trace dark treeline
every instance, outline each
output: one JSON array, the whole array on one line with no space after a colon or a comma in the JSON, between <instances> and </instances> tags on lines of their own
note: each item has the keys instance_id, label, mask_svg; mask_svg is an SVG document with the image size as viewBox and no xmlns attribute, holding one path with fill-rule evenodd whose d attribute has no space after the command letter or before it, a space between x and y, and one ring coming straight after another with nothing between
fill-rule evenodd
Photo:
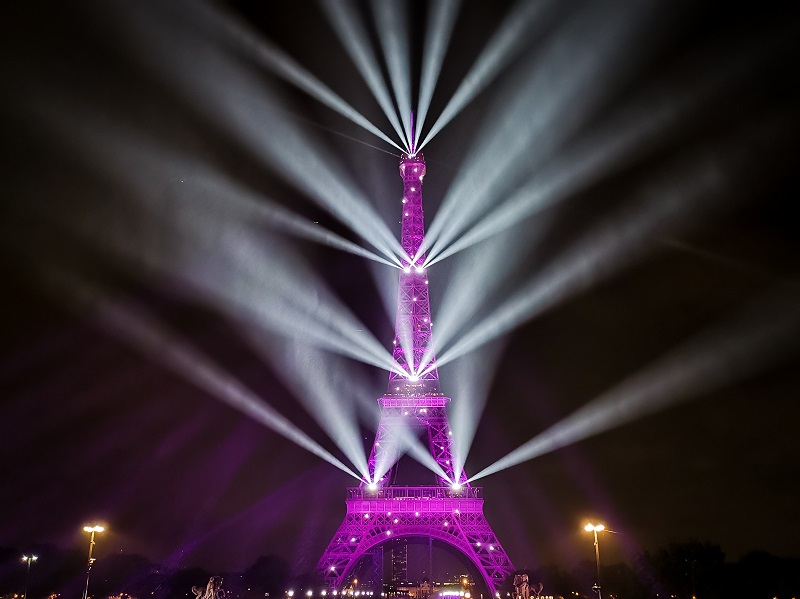
<instances>
[{"instance_id":1,"label":"dark treeline","mask_svg":"<svg viewBox=\"0 0 800 599\"><path fill-rule=\"evenodd\" d=\"M604 565L601 569L601 584L604 599L720 599L737 596L753 599L790 599L800 596L800 559L782 558L763 552L754 552L733 563L727 563L722 549L714 544L691 541L670 545L642 555L632 564ZM136 598L166 599L192 597L191 586L204 586L212 575L223 575L226 594L233 599L252 599L270 597L283 599L286 590L291 586L301 593L312 588L316 595L321 586L309 575L292 578L288 562L277 556L262 556L241 573L210 572L200 568L173 570L154 563L141 555L115 554L97 560L92 569L90 595L97 599L123 594ZM27 554L35 553L39 559L32 564L27 586L28 599L43 599L58 593L62 599L80 599L85 582L86 557L81 551L61 549L51 544L28 548ZM573 599L596 597L591 590L596 578L595 562L586 560L568 571L552 565L525 571L533 582L543 582L543 594ZM26 565L21 560L22 552L14 549L0 549L0 597L22 596L26 583ZM514 593L509 579L502 593Z\"/></svg>"},{"instance_id":2,"label":"dark treeline","mask_svg":"<svg viewBox=\"0 0 800 599\"><path fill-rule=\"evenodd\" d=\"M96 560L91 571L90 596L96 599L123 594L139 599L163 599L193 597L192 586L205 586L212 575L223 575L223 588L233 598L250 599L263 598L267 595L282 598L290 582L290 569L287 561L275 556L261 556L243 572L233 573L210 572L201 568L171 569L152 562L144 556L131 554L115 554ZM82 551L61 549L53 545L41 545L26 549L25 553L38 555L37 561L32 563L28 578L25 563L21 561L22 551L0 548L0 597L5 598L23 595L27 578L27 599L44 599L54 594L60 595L61 599L81 599L86 579L86 557Z\"/></svg>"},{"instance_id":3,"label":"dark treeline","mask_svg":"<svg viewBox=\"0 0 800 599\"><path fill-rule=\"evenodd\" d=\"M671 544L654 552L646 552L638 557L632 565L622 563L601 567L600 580L603 599L693 599L726 599L732 597L751 599L789 599L800 597L800 559L777 557L765 552L752 552L733 564L726 562L724 553L718 545L694 541ZM591 590L596 578L595 561L585 560L569 571L550 566L525 571L531 580L544 583L543 594L575 599L582 597L597 597ZM509 591L514 588L507 584Z\"/></svg>"}]
</instances>

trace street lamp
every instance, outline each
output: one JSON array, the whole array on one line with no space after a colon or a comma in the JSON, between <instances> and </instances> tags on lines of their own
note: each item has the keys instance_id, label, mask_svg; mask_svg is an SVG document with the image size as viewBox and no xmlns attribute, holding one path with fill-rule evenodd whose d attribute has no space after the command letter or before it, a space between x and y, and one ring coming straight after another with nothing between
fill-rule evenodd
<instances>
[{"instance_id":1,"label":"street lamp","mask_svg":"<svg viewBox=\"0 0 800 599\"><path fill-rule=\"evenodd\" d=\"M598 533L606 529L603 524L594 525L590 523L583 528L588 532L593 532L594 536L594 544L596 560L596 582L593 588L598 594L598 599L602 599L601 595L600 576L599 549Z\"/></svg>"},{"instance_id":2,"label":"street lamp","mask_svg":"<svg viewBox=\"0 0 800 599\"><path fill-rule=\"evenodd\" d=\"M88 599L88 593L90 574L93 563L96 560L92 556L95 543L95 533L99 533L105 530L103 526L97 525L92 526L84 526L83 530L90 533L90 540L89 544L88 557L86 581L83 599Z\"/></svg>"},{"instance_id":3,"label":"street lamp","mask_svg":"<svg viewBox=\"0 0 800 599\"><path fill-rule=\"evenodd\" d=\"M27 599L27 594L28 582L30 573L30 569L31 563L37 560L39 556L33 555L28 556L24 555L22 557L22 562L27 563L27 568L24 588L23 599Z\"/></svg>"}]
</instances>

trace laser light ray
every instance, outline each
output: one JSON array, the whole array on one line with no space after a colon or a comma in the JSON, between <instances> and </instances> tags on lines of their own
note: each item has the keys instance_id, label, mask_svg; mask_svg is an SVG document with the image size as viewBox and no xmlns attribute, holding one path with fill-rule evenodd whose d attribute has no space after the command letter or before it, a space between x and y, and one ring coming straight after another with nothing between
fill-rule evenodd
<instances>
[{"instance_id":1,"label":"laser light ray","mask_svg":"<svg viewBox=\"0 0 800 599\"><path fill-rule=\"evenodd\" d=\"M455 396L459 400L452 403L449 410L450 414L449 418L453 432L453 480L459 482L482 415L488 399L489 389L492 383L503 345L502 343L494 343L485 346L452 363L449 373L449 379L455 382Z\"/></svg>"},{"instance_id":2,"label":"laser light ray","mask_svg":"<svg viewBox=\"0 0 800 599\"><path fill-rule=\"evenodd\" d=\"M161 273L190 285L227 312L234 312L271 330L298 337L383 368L402 372L390 355L333 296L329 296L324 309L318 307L319 292L308 293L322 288L319 278L276 238L262 241L273 244L273 250L287 257L277 261L249 241L254 225L265 221L253 219L253 214L274 216L268 208L236 193L236 189L213 175L213 171L121 130L108 127L104 136L89 128L82 128L78 111L68 123L53 118L52 124L68 141L83 140L77 148L95 168L99 167L136 198L136 206L103 206L109 212L97 211L89 222L70 211L37 216L53 219L56 227L64 228L119 254L138 266ZM134 176L140 172L150 172L148 179ZM130 227L134 219L143 223L141 227ZM279 216L278 223L288 222Z\"/></svg>"},{"instance_id":3,"label":"laser light ray","mask_svg":"<svg viewBox=\"0 0 800 599\"><path fill-rule=\"evenodd\" d=\"M571 444L681 403L748 377L785 358L788 352L797 350L800 337L800 315L796 292L793 288L791 295L784 290L767 297L736 316L732 322L701 334L648 367L592 401L472 477L473 481Z\"/></svg>"},{"instance_id":4,"label":"laser light ray","mask_svg":"<svg viewBox=\"0 0 800 599\"><path fill-rule=\"evenodd\" d=\"M735 91L737 84L756 69L774 59L794 38L790 31L780 30L726 52L726 60L694 64L691 70L682 71L679 82L669 79L658 83L596 129L583 137L567 151L561 153L527 183L484 217L471 229L459 237L433 260L427 260L426 267L481 243L480 250L461 256L442 301L443 308L437 319L437 334L422 364L427 364L481 308L480 302L455 302L456 297L484 297L487 290L494 289L515 263L514 257L524 255L523 248L532 247L548 228L549 215L543 210L581 190L601 177L612 173L634 160L650 154L695 120L703 112ZM515 225L535 214L537 218L522 228Z\"/></svg>"},{"instance_id":5,"label":"laser light ray","mask_svg":"<svg viewBox=\"0 0 800 599\"><path fill-rule=\"evenodd\" d=\"M270 329L279 332L288 337L304 338L300 334L302 322L313 322L313 330L304 331L307 339L322 347L400 374L404 372L374 336L368 333L352 313L315 277L310 273L302 262L286 256L283 261L292 274L284 277L277 277L264 280L263 264L269 264L270 252L262 240L248 238L238 231L236 240L231 243L235 263L246 269L232 277L231 284L235 286L241 275L261 283L258 289L246 290L250 301L258 304L249 309L259 316L259 322L268 323ZM270 298L273 302L266 310L262 308ZM247 301L243 297L240 305L247 306ZM308 277L297 276L304 272ZM307 285L302 281L307 278ZM259 300L259 293L264 299ZM316 280L316 285L310 284Z\"/></svg>"},{"instance_id":6,"label":"laser light ray","mask_svg":"<svg viewBox=\"0 0 800 599\"><path fill-rule=\"evenodd\" d=\"M342 44L395 131L404 144L408 143L382 76L374 53L370 45L365 26L359 14L351 0L342 0L334 2L320 0L318 4L326 16Z\"/></svg>"},{"instance_id":7,"label":"laser light ray","mask_svg":"<svg viewBox=\"0 0 800 599\"><path fill-rule=\"evenodd\" d=\"M381 459L377 461L373 480L380 480L404 455L408 455L429 470L442 479L449 480L449 478L433 457L429 449L425 447L418 437L413 426L406 423L400 422L392 427L392 438L388 440L389 446L382 448Z\"/></svg>"},{"instance_id":8,"label":"laser light ray","mask_svg":"<svg viewBox=\"0 0 800 599\"><path fill-rule=\"evenodd\" d=\"M360 435L356 413L356 405L340 392L343 388L353 388L355 380L354 373L349 372L344 361L329 354L324 354L314 347L291 340L268 339L263 336L250 333L250 337L260 351L271 363L274 371L295 396L356 468L363 479L369 477L367 461Z\"/></svg>"},{"instance_id":9,"label":"laser light ray","mask_svg":"<svg viewBox=\"0 0 800 599\"><path fill-rule=\"evenodd\" d=\"M495 308L494 294L525 257L548 228L552 215L544 215L528 225L516 228L506 235L492 237L470 251L460 253L450 266L451 275L443 295L436 322L436 334L432 339L421 361L422 364L432 364L436 356L470 323L474 323L478 315L490 312ZM458 301L465 297L475 298L470 302Z\"/></svg>"},{"instance_id":10,"label":"laser light ray","mask_svg":"<svg viewBox=\"0 0 800 599\"><path fill-rule=\"evenodd\" d=\"M422 59L422 71L417 109L417 120L412 134L417 146L416 151L421 149L419 142L423 128L433 96L437 80L445 57L452 31L461 7L461 0L434 0L429 7L428 26L426 30Z\"/></svg>"},{"instance_id":11,"label":"laser light ray","mask_svg":"<svg viewBox=\"0 0 800 599\"><path fill-rule=\"evenodd\" d=\"M198 204L197 209L206 209L217 212L229 212L231 216L253 226L260 225L353 254L381 264L398 268L401 264L399 259L393 256L391 261L315 223L288 210L280 205L219 173L213 165L195 160L159 144L137 132L108 123L101 129L89 126L93 118L75 107L63 112L52 112L52 107L42 108L29 104L28 108L33 110L33 119L47 121L51 130L59 133L59 141L72 154L81 155L87 164L121 183L123 188L138 191L139 201L146 204L155 202L159 194L153 192L152 185L155 180L162 185L161 189L176 201L190 201ZM148 183L136 175L141 172L149 172ZM139 166L135 169L131 168L132 163Z\"/></svg>"},{"instance_id":12,"label":"laser light ray","mask_svg":"<svg viewBox=\"0 0 800 599\"><path fill-rule=\"evenodd\" d=\"M123 339L183 376L207 392L355 478L361 477L331 454L237 380L179 338L176 334L159 324L140 308L119 298L111 298L100 289L65 273L50 269L43 273L45 284L59 290L59 297L64 293L83 308L90 308L100 324L116 333Z\"/></svg>"},{"instance_id":13,"label":"laser light ray","mask_svg":"<svg viewBox=\"0 0 800 599\"><path fill-rule=\"evenodd\" d=\"M522 322L547 309L567 296L584 289L603 277L636 259L651 240L671 230L699 222L703 215L742 195L749 174L754 167L750 155L765 144L774 145L786 132L786 122L765 122L743 133L742 137L684 162L663 175L660 181L651 183L644 197L644 202L631 213L621 216L600 228L549 266L546 271L508 300L491 315L475 326L437 359L440 366L507 332Z\"/></svg>"},{"instance_id":14,"label":"laser light ray","mask_svg":"<svg viewBox=\"0 0 800 599\"><path fill-rule=\"evenodd\" d=\"M225 14L220 10L216 10L213 16L216 23L221 23L228 33L257 59L260 64L304 91L338 113L402 152L404 149L323 83L281 50L256 34L240 20L229 14ZM211 6L206 6L206 10L211 10Z\"/></svg>"},{"instance_id":15,"label":"laser light ray","mask_svg":"<svg viewBox=\"0 0 800 599\"><path fill-rule=\"evenodd\" d=\"M372 0L371 6L374 15L385 60L388 70L390 80L399 111L403 117L401 121L405 135L406 144L410 152L414 144L410 125L405 116L411 114L411 85L409 37L408 26L405 13L406 4L395 2L386 2L382 0Z\"/></svg>"},{"instance_id":16,"label":"laser light ray","mask_svg":"<svg viewBox=\"0 0 800 599\"><path fill-rule=\"evenodd\" d=\"M180 91L188 102L194 105L211 119L220 122L223 128L309 197L388 257L403 255L401 246L361 192L354 184L343 178L344 169L338 167L340 159L329 154L295 123L285 117L287 112L278 95L263 82L258 82L243 68L198 33L177 36L164 20L143 11L129 11L123 15L115 13L109 17L121 22L118 27L123 33L135 37L137 48L148 48L148 53L138 55L154 72L169 80L171 87ZM195 67L201 56L214 71L215 79L195 75ZM141 36L146 36L147 43L142 43Z\"/></svg>"},{"instance_id":17,"label":"laser light ray","mask_svg":"<svg viewBox=\"0 0 800 599\"><path fill-rule=\"evenodd\" d=\"M429 229L424 248L431 260L486 211L508 187L530 176L531 170L539 168L592 113L652 52L652 44L648 45L649 52L631 53L629 48L647 34L654 37L665 25L657 20L653 3L644 2L632 10L601 3L589 3L570 20L559 35L551 39L543 51L522 63L515 85L499 95L491 114L468 157L461 175L454 181ZM491 169L482 168L488 161L493 165Z\"/></svg>"},{"instance_id":18,"label":"laser light ray","mask_svg":"<svg viewBox=\"0 0 800 599\"><path fill-rule=\"evenodd\" d=\"M557 155L554 160L485 216L469 230L444 248L432 259L428 256L427 267L504 231L592 183L600 177L615 172L633 160L638 160L669 141L673 135L703 111L711 108L711 103L720 101L728 94L735 93L736 85L783 50L794 36L785 31L771 31L769 36L729 49L724 60L692 65L691 69L682 72L679 81L667 81L648 91L633 104L607 120L596 130L583 137L570 149ZM517 236L520 243L525 243L525 236Z\"/></svg>"},{"instance_id":19,"label":"laser light ray","mask_svg":"<svg viewBox=\"0 0 800 599\"><path fill-rule=\"evenodd\" d=\"M418 147L418 152L430 141L484 89L518 53L525 42L529 43L541 35L551 21L545 16L550 7L558 3L551 0L532 2L525 0L518 0L489 41L447 104L445 108ZM435 17L432 21L442 34L434 39L438 42L441 38L446 46L445 28L439 29L439 21L452 13L455 21L455 11L451 12L441 1L440 6L434 7ZM430 65L427 77L436 79L432 73L435 67L435 62ZM434 50L440 47L432 42L431 55L438 57ZM421 122L425 118L425 112L419 117ZM417 128L421 132L422 122ZM423 87L427 82L423 77ZM421 94L421 99L428 96Z\"/></svg>"}]
</instances>

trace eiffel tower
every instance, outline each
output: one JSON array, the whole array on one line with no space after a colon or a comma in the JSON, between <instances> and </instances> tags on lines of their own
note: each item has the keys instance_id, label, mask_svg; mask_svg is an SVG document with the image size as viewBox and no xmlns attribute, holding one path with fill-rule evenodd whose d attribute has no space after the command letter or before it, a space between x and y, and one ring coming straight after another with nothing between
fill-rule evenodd
<instances>
[{"instance_id":1,"label":"eiffel tower","mask_svg":"<svg viewBox=\"0 0 800 599\"><path fill-rule=\"evenodd\" d=\"M399 276L399 292L393 353L394 359L406 374L390 373L387 393L377 400L381 408L381 417L368 463L370 480L348 490L346 515L317 565L318 574L324 579L329 589L341 591L361 558L368 555L381 562L377 569L382 572L382 546L392 540L413 537L439 541L451 546L472 562L491 594L499 597L498 588L513 571L512 563L483 514L482 488L470 486L463 470L456 481L452 456L452 434L445 408L451 399L441 394L435 360L423 367L422 362L431 338L431 322L427 272L420 266L425 263L423 254L413 263L406 258ZM402 157L399 170L404 183L401 242L406 255L413 260L425 239L421 184L427 168L423 155L413 153ZM430 453L440 468L435 486L394 486L392 474L405 439L420 429L426 430Z\"/></svg>"}]
</instances>

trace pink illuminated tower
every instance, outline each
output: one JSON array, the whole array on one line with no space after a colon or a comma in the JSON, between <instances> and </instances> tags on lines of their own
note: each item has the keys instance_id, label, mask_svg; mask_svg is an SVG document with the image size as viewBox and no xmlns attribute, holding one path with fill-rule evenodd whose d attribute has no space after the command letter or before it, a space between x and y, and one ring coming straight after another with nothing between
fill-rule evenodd
<instances>
[{"instance_id":1,"label":"pink illuminated tower","mask_svg":"<svg viewBox=\"0 0 800 599\"><path fill-rule=\"evenodd\" d=\"M318 563L318 571L331 590L343 590L362 556L380 554L380 548L389 541L411 537L440 541L458 550L473 563L491 594L495 595L503 581L514 571L511 562L483 514L482 488L470 486L462 470L456 482L452 454L452 435L446 409L450 399L441 393L435 359L428 364L421 364L430 342L432 326L428 290L428 274L422 267L425 255L417 256L424 238L424 222L422 200L422 184L426 166L422 154L403 155L399 166L404 186L402 205L402 245L407 257L400 275L393 357L406 374L390 373L387 393L378 399L381 410L381 418L368 462L370 479L357 488L348 489L346 516ZM427 432L429 451L440 469L436 485L407 487L393 485L392 471L409 434L417 435L421 429Z\"/></svg>"}]
</instances>

